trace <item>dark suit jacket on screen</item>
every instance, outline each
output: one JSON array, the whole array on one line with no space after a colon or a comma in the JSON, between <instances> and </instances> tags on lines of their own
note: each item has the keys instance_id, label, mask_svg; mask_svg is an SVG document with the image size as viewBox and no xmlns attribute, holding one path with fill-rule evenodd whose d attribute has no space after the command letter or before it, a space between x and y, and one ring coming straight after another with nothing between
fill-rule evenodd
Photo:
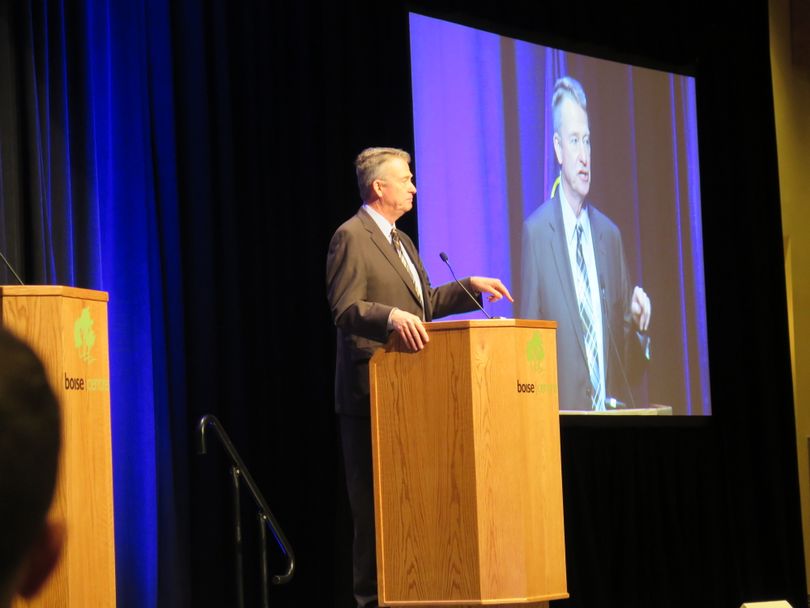
<instances>
[{"instance_id":1,"label":"dark suit jacket on screen","mask_svg":"<svg viewBox=\"0 0 810 608\"><path fill-rule=\"evenodd\" d=\"M383 345L389 336L387 325L390 312L394 307L418 315L423 314L410 276L391 245L370 216L362 209L337 229L330 243L327 261L327 294L337 331L336 374L335 389L336 411L341 414L369 416L368 362L375 350ZM425 301L424 321L430 321L438 317L474 310L476 305L458 284L451 283L435 288L431 288L427 275L414 245L408 236L399 231L403 245L414 264L421 280ZM473 291L468 279L464 279L465 287Z\"/></svg>"},{"instance_id":2,"label":"dark suit jacket on screen","mask_svg":"<svg viewBox=\"0 0 810 608\"><path fill-rule=\"evenodd\" d=\"M588 370L583 331L565 236L560 200L558 195L545 202L526 219L523 226L519 312L522 318L554 320L558 322L557 337L559 395L560 409L590 409L592 389ZM610 219L589 203L588 211L601 299L605 358L606 394L629 402L627 384L623 378L618 358L619 353L630 383L634 383L644 368L648 338L639 338L634 329L630 307L632 292L625 261L620 230Z\"/></svg>"}]
</instances>

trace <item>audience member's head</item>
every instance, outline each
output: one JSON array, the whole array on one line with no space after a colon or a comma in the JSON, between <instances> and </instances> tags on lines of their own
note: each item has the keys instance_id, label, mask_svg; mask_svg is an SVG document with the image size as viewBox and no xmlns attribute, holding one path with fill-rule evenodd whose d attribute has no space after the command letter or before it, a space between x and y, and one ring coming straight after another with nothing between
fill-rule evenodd
<instances>
[{"instance_id":1,"label":"audience member's head","mask_svg":"<svg viewBox=\"0 0 810 608\"><path fill-rule=\"evenodd\" d=\"M47 521L47 515L54 493L60 444L60 416L57 399L48 381L42 363L27 344L0 327L0 527L0 606L8 606L15 595L30 597L38 591L57 563L64 537L64 529L61 523Z\"/></svg>"}]
</instances>

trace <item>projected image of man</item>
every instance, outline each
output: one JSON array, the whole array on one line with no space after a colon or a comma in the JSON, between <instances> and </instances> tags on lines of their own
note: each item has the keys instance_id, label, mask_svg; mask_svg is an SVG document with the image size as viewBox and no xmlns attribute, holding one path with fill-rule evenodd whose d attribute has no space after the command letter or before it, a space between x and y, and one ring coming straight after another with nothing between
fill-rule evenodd
<instances>
[{"instance_id":1,"label":"projected image of man","mask_svg":"<svg viewBox=\"0 0 810 608\"><path fill-rule=\"evenodd\" d=\"M552 98L554 153L560 168L559 184L550 197L524 221L522 240L520 317L532 319L549 319L557 321L559 400L561 409L603 411L616 406L616 399L635 405L631 386L643 372L649 356L649 339L646 334L651 318L651 302L644 290L637 286L631 289L620 232L617 226L588 199L593 174L586 94L581 84L569 76L556 81Z\"/></svg>"}]
</instances>

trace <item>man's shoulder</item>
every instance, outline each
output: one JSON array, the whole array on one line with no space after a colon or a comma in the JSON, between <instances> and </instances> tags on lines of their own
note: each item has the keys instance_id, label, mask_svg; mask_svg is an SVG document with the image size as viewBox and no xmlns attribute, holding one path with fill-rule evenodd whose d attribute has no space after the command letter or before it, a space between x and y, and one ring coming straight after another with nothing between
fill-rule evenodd
<instances>
[{"instance_id":1,"label":"man's shoulder","mask_svg":"<svg viewBox=\"0 0 810 608\"><path fill-rule=\"evenodd\" d=\"M363 215L367 215L361 208L358 211L346 220L337 228L336 232L356 230L364 226L365 222L364 221Z\"/></svg>"},{"instance_id":2,"label":"man's shoulder","mask_svg":"<svg viewBox=\"0 0 810 608\"><path fill-rule=\"evenodd\" d=\"M620 231L617 225L593 203L589 202L588 204L589 214L589 219L593 230L603 233L608 233L620 237Z\"/></svg>"},{"instance_id":3,"label":"man's shoulder","mask_svg":"<svg viewBox=\"0 0 810 608\"><path fill-rule=\"evenodd\" d=\"M373 222L370 217L361 210L358 210L357 212L341 224L335 231L331 240L338 238L344 238L369 232Z\"/></svg>"},{"instance_id":4,"label":"man's shoulder","mask_svg":"<svg viewBox=\"0 0 810 608\"><path fill-rule=\"evenodd\" d=\"M369 230L364 224L363 219L359 217L362 211L360 211L342 223L334 232L329 242L328 251L328 264L337 263L347 256L356 255L366 246L365 242L369 241Z\"/></svg>"},{"instance_id":5,"label":"man's shoulder","mask_svg":"<svg viewBox=\"0 0 810 608\"><path fill-rule=\"evenodd\" d=\"M539 225L552 220L554 216L555 205L559 205L558 198L552 198L545 201L541 204L526 218L525 223L526 225L531 227Z\"/></svg>"}]
</instances>

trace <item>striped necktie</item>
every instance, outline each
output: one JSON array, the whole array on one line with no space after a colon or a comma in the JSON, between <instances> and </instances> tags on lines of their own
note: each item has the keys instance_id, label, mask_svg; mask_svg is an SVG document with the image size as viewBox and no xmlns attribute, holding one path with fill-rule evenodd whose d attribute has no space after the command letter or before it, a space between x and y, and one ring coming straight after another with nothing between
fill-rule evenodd
<instances>
[{"instance_id":1,"label":"striped necktie","mask_svg":"<svg viewBox=\"0 0 810 608\"><path fill-rule=\"evenodd\" d=\"M421 285L413 267L409 262L400 238L396 228L392 228L391 235L392 243L396 252L406 271L410 277L420 305L424 309Z\"/></svg>"},{"instance_id":2,"label":"striped necktie","mask_svg":"<svg viewBox=\"0 0 810 608\"><path fill-rule=\"evenodd\" d=\"M581 224L577 223L576 230L577 235L576 256L578 270L577 283L577 291L580 317L582 322L585 340L585 347L593 392L591 398L592 409L604 411L604 390L601 373L597 338L593 318L594 313L593 309L588 275L583 253L582 242L583 228Z\"/></svg>"}]
</instances>

